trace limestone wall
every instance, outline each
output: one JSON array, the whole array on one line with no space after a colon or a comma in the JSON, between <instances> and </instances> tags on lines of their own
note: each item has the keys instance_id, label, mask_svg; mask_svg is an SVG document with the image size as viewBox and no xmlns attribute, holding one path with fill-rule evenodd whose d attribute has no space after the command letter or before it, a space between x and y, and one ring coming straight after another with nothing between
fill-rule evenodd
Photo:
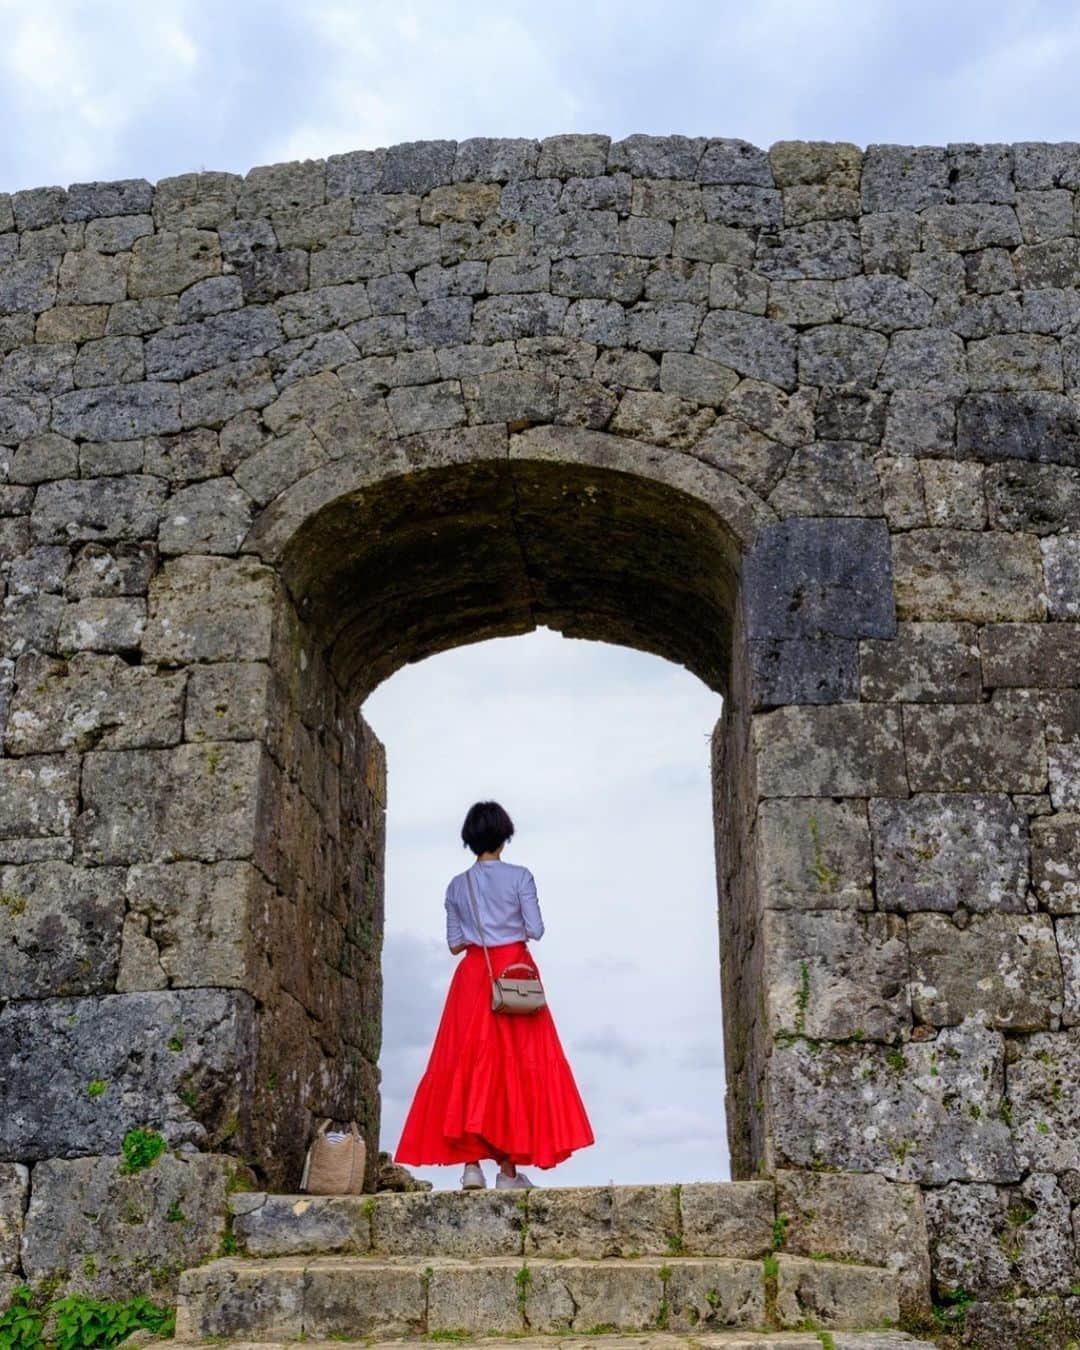
<instances>
[{"instance_id":1,"label":"limestone wall","mask_svg":"<svg viewBox=\"0 0 1080 1350\"><path fill-rule=\"evenodd\" d=\"M0 1280L80 1263L87 1235L13 1237L57 1166L90 1170L110 1195L124 1131L153 1125L222 1192L237 1155L284 1186L312 1116L352 1106L375 1136L383 781L381 749L359 717L362 695L402 662L479 636L552 626L646 647L683 662L730 696L717 746L718 862L733 1155L741 1172L840 1170L922 1187L937 1296L965 1288L974 1343L990 1346L1075 1314L1080 1190L1077 1079L1080 1074L1080 270L1076 218L1080 145L876 147L672 138L576 136L534 141L431 142L250 171L0 194L0 1159ZM164 1212L146 1216L177 1252Z\"/></svg>"}]
</instances>

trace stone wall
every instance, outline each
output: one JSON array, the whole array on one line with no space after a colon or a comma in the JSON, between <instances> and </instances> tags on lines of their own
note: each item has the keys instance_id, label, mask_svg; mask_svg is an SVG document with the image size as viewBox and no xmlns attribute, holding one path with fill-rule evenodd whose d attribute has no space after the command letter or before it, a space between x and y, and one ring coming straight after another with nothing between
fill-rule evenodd
<instances>
[{"instance_id":1,"label":"stone wall","mask_svg":"<svg viewBox=\"0 0 1080 1350\"><path fill-rule=\"evenodd\" d=\"M359 711L366 692L404 662L483 636L549 626L650 649L685 664L729 697L714 747L731 1146L739 1174L838 1171L923 1191L936 1296L967 1290L970 1337L986 1347L1075 1319L1080 1191L1077 1084L1080 1056L1080 268L1076 219L1080 145L875 147L676 138L572 136L533 141L430 142L229 174L51 188L0 196L0 935L0 1141L4 1277L80 1263L92 1242L74 1226L56 1240L22 1218L61 1165L113 1175L124 1131L153 1125L184 1160L241 1157L271 1186L295 1185L303 1136L316 1115L358 1112L376 1138L383 755Z\"/></svg>"}]
</instances>

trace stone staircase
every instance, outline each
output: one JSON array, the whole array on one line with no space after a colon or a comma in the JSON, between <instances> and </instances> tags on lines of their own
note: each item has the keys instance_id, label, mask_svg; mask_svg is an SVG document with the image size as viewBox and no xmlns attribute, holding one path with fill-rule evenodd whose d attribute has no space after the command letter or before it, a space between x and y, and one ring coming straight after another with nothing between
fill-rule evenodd
<instances>
[{"instance_id":1,"label":"stone staircase","mask_svg":"<svg viewBox=\"0 0 1080 1350\"><path fill-rule=\"evenodd\" d=\"M181 1275L175 1346L213 1338L233 1344L391 1339L540 1338L634 1347L694 1345L816 1347L914 1350L920 1343L889 1329L900 1317L896 1275L885 1267L788 1255L782 1248L771 1181L711 1184L389 1194L325 1197L238 1193L232 1197L232 1230L239 1254L191 1268ZM878 1332L866 1338L842 1334L861 1330Z\"/></svg>"}]
</instances>

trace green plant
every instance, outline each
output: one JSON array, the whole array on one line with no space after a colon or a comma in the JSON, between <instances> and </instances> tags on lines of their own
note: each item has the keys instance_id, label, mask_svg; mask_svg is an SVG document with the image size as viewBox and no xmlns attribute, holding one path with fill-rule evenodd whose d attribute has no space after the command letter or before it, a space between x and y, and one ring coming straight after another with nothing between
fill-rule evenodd
<instances>
[{"instance_id":1,"label":"green plant","mask_svg":"<svg viewBox=\"0 0 1080 1350\"><path fill-rule=\"evenodd\" d=\"M766 1279L775 1279L779 1273L779 1261L775 1255L769 1255L764 1258L764 1274Z\"/></svg>"},{"instance_id":2,"label":"green plant","mask_svg":"<svg viewBox=\"0 0 1080 1350\"><path fill-rule=\"evenodd\" d=\"M888 1066L896 1072L903 1072L906 1066L906 1060L903 1051L898 1047L892 1047L885 1053L885 1060Z\"/></svg>"},{"instance_id":3,"label":"green plant","mask_svg":"<svg viewBox=\"0 0 1080 1350\"><path fill-rule=\"evenodd\" d=\"M21 914L25 911L26 905L24 898L12 892L0 890L0 905L7 909L12 916L17 916Z\"/></svg>"},{"instance_id":4,"label":"green plant","mask_svg":"<svg viewBox=\"0 0 1080 1350\"><path fill-rule=\"evenodd\" d=\"M167 1044L169 1050L176 1052L182 1051L184 1044L184 1039L181 1033L177 1033L169 1037Z\"/></svg>"},{"instance_id":5,"label":"green plant","mask_svg":"<svg viewBox=\"0 0 1080 1350\"><path fill-rule=\"evenodd\" d=\"M790 1216L781 1213L774 1221L772 1231L772 1247L774 1252L782 1249L786 1240L786 1232L790 1222Z\"/></svg>"},{"instance_id":6,"label":"green plant","mask_svg":"<svg viewBox=\"0 0 1080 1350\"><path fill-rule=\"evenodd\" d=\"M800 961L800 979L799 986L796 996L796 1009L795 1026L796 1032L801 1036L805 1030L806 1014L810 999L810 974L809 967L806 961Z\"/></svg>"},{"instance_id":7,"label":"green plant","mask_svg":"<svg viewBox=\"0 0 1080 1350\"><path fill-rule=\"evenodd\" d=\"M15 1289L8 1307L0 1316L0 1345L7 1350L37 1350L41 1346L44 1321L41 1311L34 1305L32 1291L29 1286L21 1285Z\"/></svg>"},{"instance_id":8,"label":"green plant","mask_svg":"<svg viewBox=\"0 0 1080 1350\"><path fill-rule=\"evenodd\" d=\"M54 1350L87 1350L91 1347L113 1347L137 1330L146 1329L159 1336L172 1336L174 1328L175 1311L152 1303L144 1294L123 1302L110 1302L75 1294L49 1304L49 1311L55 1315Z\"/></svg>"},{"instance_id":9,"label":"green plant","mask_svg":"<svg viewBox=\"0 0 1080 1350\"><path fill-rule=\"evenodd\" d=\"M104 1094L107 1088L107 1081L96 1078L90 1081L87 1085L87 1094L92 1098L97 1098Z\"/></svg>"},{"instance_id":10,"label":"green plant","mask_svg":"<svg viewBox=\"0 0 1080 1350\"><path fill-rule=\"evenodd\" d=\"M836 1350L836 1344L834 1338L829 1332L819 1330L816 1334L820 1343L824 1350Z\"/></svg>"},{"instance_id":11,"label":"green plant","mask_svg":"<svg viewBox=\"0 0 1080 1350\"><path fill-rule=\"evenodd\" d=\"M824 861L818 822L816 816L810 816L809 825L814 852L813 876L820 891L829 892L835 890L839 881L839 874L827 866Z\"/></svg>"},{"instance_id":12,"label":"green plant","mask_svg":"<svg viewBox=\"0 0 1080 1350\"><path fill-rule=\"evenodd\" d=\"M224 1257L239 1255L240 1251L238 1240L233 1232L230 1230L223 1233L219 1244L218 1255Z\"/></svg>"},{"instance_id":13,"label":"green plant","mask_svg":"<svg viewBox=\"0 0 1080 1350\"><path fill-rule=\"evenodd\" d=\"M942 1292L941 1300L933 1305L932 1310L935 1322L943 1328L954 1327L962 1325L969 1305L973 1300L971 1295L962 1287L958 1286L955 1290Z\"/></svg>"},{"instance_id":14,"label":"green plant","mask_svg":"<svg viewBox=\"0 0 1080 1350\"><path fill-rule=\"evenodd\" d=\"M166 1213L166 1220L169 1222L187 1222L186 1217L177 1201L173 1201L170 1205Z\"/></svg>"},{"instance_id":15,"label":"green plant","mask_svg":"<svg viewBox=\"0 0 1080 1350\"><path fill-rule=\"evenodd\" d=\"M528 1294L532 1276L528 1265L524 1263L515 1275L516 1297L518 1310L524 1318Z\"/></svg>"},{"instance_id":16,"label":"green plant","mask_svg":"<svg viewBox=\"0 0 1080 1350\"><path fill-rule=\"evenodd\" d=\"M124 1174L130 1174L151 1167L166 1149L166 1139L157 1131L152 1129L136 1128L126 1132L121 1145L123 1157L119 1170Z\"/></svg>"}]
</instances>

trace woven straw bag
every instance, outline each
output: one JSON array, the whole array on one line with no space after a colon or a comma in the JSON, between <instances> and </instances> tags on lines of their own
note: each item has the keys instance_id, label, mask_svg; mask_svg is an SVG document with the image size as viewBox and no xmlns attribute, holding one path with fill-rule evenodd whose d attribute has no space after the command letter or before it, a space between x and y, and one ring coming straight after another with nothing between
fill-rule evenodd
<instances>
[{"instance_id":1,"label":"woven straw bag","mask_svg":"<svg viewBox=\"0 0 1080 1350\"><path fill-rule=\"evenodd\" d=\"M317 1128L307 1152L299 1190L312 1194L332 1195L362 1193L366 1159L366 1148L355 1121L350 1121L348 1134L341 1140L327 1138L327 1128L331 1123L331 1118L324 1118Z\"/></svg>"}]
</instances>

